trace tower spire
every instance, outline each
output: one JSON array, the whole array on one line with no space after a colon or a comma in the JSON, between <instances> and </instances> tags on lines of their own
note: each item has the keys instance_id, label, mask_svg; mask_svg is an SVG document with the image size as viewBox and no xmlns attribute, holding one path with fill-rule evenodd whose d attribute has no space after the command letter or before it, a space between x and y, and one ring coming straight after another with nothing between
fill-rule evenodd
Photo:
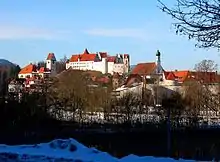
<instances>
[{"instance_id":1,"label":"tower spire","mask_svg":"<svg viewBox=\"0 0 220 162\"><path fill-rule=\"evenodd\" d=\"M157 74L161 74L162 72L161 59L161 54L159 50L158 49L156 53L157 61L156 60L157 68Z\"/></svg>"}]
</instances>

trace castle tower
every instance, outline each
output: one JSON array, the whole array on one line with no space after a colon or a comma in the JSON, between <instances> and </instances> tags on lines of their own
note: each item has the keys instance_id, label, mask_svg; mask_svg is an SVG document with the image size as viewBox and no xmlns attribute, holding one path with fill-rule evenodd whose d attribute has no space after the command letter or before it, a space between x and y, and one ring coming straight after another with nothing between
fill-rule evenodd
<instances>
[{"instance_id":1,"label":"castle tower","mask_svg":"<svg viewBox=\"0 0 220 162\"><path fill-rule=\"evenodd\" d=\"M157 50L156 55L156 62L157 66L156 71L157 74L162 74L163 70L162 66L161 65L161 54L159 50Z\"/></svg>"},{"instance_id":2,"label":"castle tower","mask_svg":"<svg viewBox=\"0 0 220 162\"><path fill-rule=\"evenodd\" d=\"M55 53L49 53L46 60L46 68L50 70L51 74L51 76L57 75L56 74L56 58L54 54Z\"/></svg>"}]
</instances>

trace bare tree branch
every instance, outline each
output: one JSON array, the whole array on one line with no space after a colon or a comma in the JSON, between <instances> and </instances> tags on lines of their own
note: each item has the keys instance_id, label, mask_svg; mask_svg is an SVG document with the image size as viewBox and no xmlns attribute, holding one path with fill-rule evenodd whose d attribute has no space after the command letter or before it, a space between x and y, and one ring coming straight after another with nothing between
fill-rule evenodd
<instances>
[{"instance_id":1,"label":"bare tree branch","mask_svg":"<svg viewBox=\"0 0 220 162\"><path fill-rule=\"evenodd\" d=\"M219 42L220 28L220 0L176 0L176 4L175 7L171 8L166 5L160 0L158 0L159 4L160 4L159 8L164 12L169 15L175 20L178 21L174 23L174 25L176 29L176 34L187 35L189 39L193 39L197 40L196 47L205 48L215 47L219 48L220 46Z\"/></svg>"}]
</instances>

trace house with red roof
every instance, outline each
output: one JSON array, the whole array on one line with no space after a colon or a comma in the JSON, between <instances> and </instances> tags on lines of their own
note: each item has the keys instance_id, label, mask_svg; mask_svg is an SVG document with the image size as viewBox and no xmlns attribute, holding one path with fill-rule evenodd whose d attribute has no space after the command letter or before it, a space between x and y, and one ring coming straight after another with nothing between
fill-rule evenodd
<instances>
[{"instance_id":1,"label":"house with red roof","mask_svg":"<svg viewBox=\"0 0 220 162\"><path fill-rule=\"evenodd\" d=\"M36 65L31 63L27 65L23 68L21 70L18 75L19 78L29 78L29 79L31 78L38 77L42 78L51 76L55 76L56 74L56 58L54 53L49 53L46 59L45 66L46 67L39 67Z\"/></svg>"},{"instance_id":2,"label":"house with red roof","mask_svg":"<svg viewBox=\"0 0 220 162\"><path fill-rule=\"evenodd\" d=\"M164 71L164 70L161 64L161 55L159 51L160 50L157 50L156 55L156 61L154 62L140 63L138 64L132 69L131 74L137 74L143 77L148 78L153 78L157 76L162 76L162 75Z\"/></svg>"},{"instance_id":3,"label":"house with red roof","mask_svg":"<svg viewBox=\"0 0 220 162\"><path fill-rule=\"evenodd\" d=\"M86 70L99 71L103 73L104 74L108 73L113 74L114 72L119 74L128 73L130 65L129 56L128 54L118 54L115 56L110 56L105 52L90 53L86 48L83 53L79 54L75 54L71 56L71 57L66 64L66 69L72 68L70 69Z\"/></svg>"},{"instance_id":4,"label":"house with red roof","mask_svg":"<svg viewBox=\"0 0 220 162\"><path fill-rule=\"evenodd\" d=\"M219 83L220 76L216 73L218 72L202 72L196 71L184 70L180 71L177 70L173 71L165 71L164 73L164 77L166 81L174 81L180 84L182 84L188 81L197 81L204 84L212 84Z\"/></svg>"}]
</instances>

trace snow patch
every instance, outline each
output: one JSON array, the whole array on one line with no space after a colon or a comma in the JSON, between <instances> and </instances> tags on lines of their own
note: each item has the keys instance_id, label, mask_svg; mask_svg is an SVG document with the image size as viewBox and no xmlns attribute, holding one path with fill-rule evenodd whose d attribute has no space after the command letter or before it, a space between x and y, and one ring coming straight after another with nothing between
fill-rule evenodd
<instances>
[{"instance_id":1,"label":"snow patch","mask_svg":"<svg viewBox=\"0 0 220 162\"><path fill-rule=\"evenodd\" d=\"M131 155L124 157L120 159L113 157L109 154L105 152L102 152L94 148L89 148L83 145L75 140L71 138L72 139L60 139L54 140L48 143L44 143L35 145L24 145L16 146L0 145L0 161L11 162L15 161L18 162L45 162L49 161L76 162L155 162L159 161L168 162L173 162L178 161L183 162L193 162L188 160L176 160L169 158L142 157L139 157L135 155Z\"/></svg>"}]
</instances>

